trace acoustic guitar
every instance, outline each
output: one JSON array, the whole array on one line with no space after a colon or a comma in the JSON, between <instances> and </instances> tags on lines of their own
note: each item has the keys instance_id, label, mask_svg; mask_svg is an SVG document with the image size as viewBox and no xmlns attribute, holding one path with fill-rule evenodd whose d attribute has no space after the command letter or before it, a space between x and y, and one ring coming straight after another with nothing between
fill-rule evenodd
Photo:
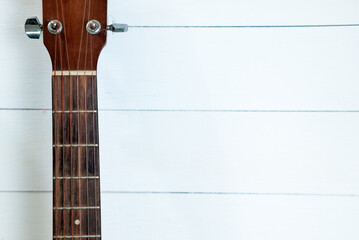
<instances>
[{"instance_id":1,"label":"acoustic guitar","mask_svg":"<svg viewBox=\"0 0 359 240\"><path fill-rule=\"evenodd\" d=\"M25 25L25 32L31 39L39 39L42 31L45 45L50 55L52 63L52 95L53 127L53 239L101 240L101 205L100 182L99 145L97 91L97 65L99 56L106 42L106 35L108 30L115 32L127 32L127 24L117 24L107 25L107 0L43 0L43 26L36 17L27 19Z\"/></svg>"}]
</instances>

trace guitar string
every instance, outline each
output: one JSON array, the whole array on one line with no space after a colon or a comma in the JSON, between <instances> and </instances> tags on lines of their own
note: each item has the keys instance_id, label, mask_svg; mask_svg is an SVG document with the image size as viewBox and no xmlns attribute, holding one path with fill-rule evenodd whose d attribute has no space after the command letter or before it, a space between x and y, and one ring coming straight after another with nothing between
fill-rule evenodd
<instances>
[{"instance_id":1,"label":"guitar string","mask_svg":"<svg viewBox=\"0 0 359 240\"><path fill-rule=\"evenodd\" d=\"M81 24L82 24L81 30L81 34L79 51L77 67L77 70L80 70L80 64L82 48L83 37L86 12L87 0L85 0L83 12L83 16ZM78 75L76 76L77 92L77 109L80 110L80 104L79 99L80 101L79 87L79 83L80 79ZM78 152L78 176L81 176L81 158L82 156L79 147ZM80 142L80 114L78 111L77 116L77 126L78 138L78 142ZM82 210L78 209L79 215L79 221L80 219L79 230L81 236L82 234ZM81 180L78 180L79 187L79 191L78 195L79 199L79 204L80 208L82 206L81 199Z\"/></svg>"},{"instance_id":2,"label":"guitar string","mask_svg":"<svg viewBox=\"0 0 359 240\"><path fill-rule=\"evenodd\" d=\"M94 99L97 94L94 89L97 83L97 81L95 83L95 79L97 80L97 74L95 78L93 75L91 77L91 83L92 81L91 87L92 103L92 107L94 111L96 108L95 104L97 100ZM97 143L98 145L98 139L96 133L95 124L95 114L99 114L97 113L92 113L92 122L93 130L92 128L93 134L92 133L93 139L93 143ZM93 162L94 174L98 176L101 174L97 173L96 168L97 164L96 163L96 152L96 147L93 147ZM94 190L95 198L95 206L100 206L100 201L98 201L97 196L97 181L95 178L94 183L95 192ZM98 214L100 210L94 210L95 212L95 235L98 235ZM92 37L90 38L91 62L91 69L94 69L93 62L93 44ZM99 158L97 158L97 162L99 165ZM97 151L99 151L99 148L97 148Z\"/></svg>"},{"instance_id":3,"label":"guitar string","mask_svg":"<svg viewBox=\"0 0 359 240\"><path fill-rule=\"evenodd\" d=\"M67 37L67 33L66 22L64 13L63 4L63 0L60 0L60 2L61 6L60 6L62 14L63 21L64 27L63 29L65 41L66 54L65 52L67 59L68 69L70 72L70 66L71 66L70 62L69 51Z\"/></svg>"},{"instance_id":4,"label":"guitar string","mask_svg":"<svg viewBox=\"0 0 359 240\"><path fill-rule=\"evenodd\" d=\"M59 35L58 37L60 61L60 69L62 73L62 49L61 38ZM61 109L63 109L63 91L62 87L63 81L63 77L62 75L58 77L61 78ZM66 212L62 211L62 222L63 226L62 227L63 234L65 237L65 213ZM62 205L64 205L65 187L64 180L62 180ZM62 149L62 174L64 177L64 149ZM59 5L58 0L56 0L56 9L57 19L59 19ZM61 124L60 131L62 127L62 137L63 135L63 120L61 117ZM56 234L56 240L57 238L57 237L61 234ZM56 81L60 79L56 79L55 81ZM57 68L57 65L54 67Z\"/></svg>"},{"instance_id":5,"label":"guitar string","mask_svg":"<svg viewBox=\"0 0 359 240\"><path fill-rule=\"evenodd\" d=\"M64 37L66 52L65 52L67 60L68 68L69 72L71 70L70 67L71 66L70 61L68 45L66 27L66 20L64 12L63 4L63 0L60 0L60 6L62 15L63 23L64 28L63 26ZM73 176L72 167L72 151L73 153L72 144L72 139L71 128L72 118L71 114L69 114L69 119L70 129L69 139L70 147L70 176ZM65 78L68 78L69 89L69 98L68 103L70 112L71 112L71 98L72 100L71 93L71 75ZM69 191L70 199L70 206L73 207L73 203L72 199L73 195L73 181L71 177L70 182L70 193ZM73 237L73 209L71 209L71 214L70 212L71 220L71 234ZM63 112L63 113L62 112L64 128L65 128L65 113ZM65 145L65 132L64 130L63 141ZM64 157L65 159L65 147L63 150ZM64 78L63 77L62 81L64 87ZM65 99L63 99L64 103L64 107L65 107ZM68 163L68 159L66 159L66 163ZM63 107L63 111L66 110ZM65 89L62 90L65 91ZM64 181L66 181L65 178ZM64 205L65 207L65 202Z\"/></svg>"},{"instance_id":6,"label":"guitar string","mask_svg":"<svg viewBox=\"0 0 359 240\"><path fill-rule=\"evenodd\" d=\"M63 113L64 109L64 99L63 94L64 96L63 87L64 89L63 70L62 50L61 43L61 38L59 38L60 40L60 57L61 83L61 108ZM62 185L63 190L63 194L62 199L63 202L62 205L65 206L66 200L65 198L66 194L66 181L64 177L62 181L63 183L63 187ZM66 149L62 148L62 176L65 176L65 150ZM61 117L61 131L62 137L61 139L63 143L64 141L64 117L62 113ZM63 211L63 234L65 237L66 229L66 222L65 224L66 216L65 211Z\"/></svg>"},{"instance_id":7,"label":"guitar string","mask_svg":"<svg viewBox=\"0 0 359 240\"><path fill-rule=\"evenodd\" d=\"M64 145L65 143L65 113L64 115L65 107L65 98L64 96L65 86L64 82L66 77L64 77L63 72L63 61L61 60L61 89L62 111L62 141ZM68 51L68 44L67 40L65 16L63 6L62 0L60 0L60 6L62 17L63 25L64 39L65 45L64 45L68 68L70 71L70 59ZM63 182L63 204L65 207L66 203L67 194L66 187L66 181L64 177ZM65 163L67 163L68 162L66 157L64 156L68 156L64 153L68 150L64 148L62 149L63 157L63 175L65 178ZM63 210L64 222L64 236L66 236L66 210ZM72 145L70 148L70 166L72 169ZM70 201L71 203L72 193L72 179L70 179ZM70 84L71 76L69 76L68 82L70 86ZM70 213L71 218L73 217L73 213L71 209L71 215ZM61 59L62 57L62 50L61 52ZM70 140L70 146L71 144L71 138ZM71 228L71 233L72 231L72 226ZM71 168L70 173L72 170Z\"/></svg>"},{"instance_id":8,"label":"guitar string","mask_svg":"<svg viewBox=\"0 0 359 240\"><path fill-rule=\"evenodd\" d=\"M61 90L61 101L62 109L64 112L64 83L63 68L62 59L61 38L60 40L60 55L61 77L62 81ZM62 116L62 128L63 142L65 137L64 130L64 116ZM85 147L86 151L86 153L87 177L88 175L88 154L87 147ZM87 56L88 46L88 34L87 36L86 46L86 50L85 69L86 67ZM85 108L87 108L87 90L85 87ZM63 221L64 225L64 237L66 233L65 224L65 214L63 211L63 217L64 217ZM87 179L87 203L89 200L89 194L88 192L89 188L89 184ZM65 155L63 151L63 176L65 171L64 166L64 160ZM70 75L69 83L69 87L70 95L72 94L71 91L71 85L70 81L71 77ZM63 193L65 193L65 186L66 186L64 180L63 181ZM69 62L68 47L67 49L67 55L68 63L70 66ZM72 151L71 153L71 173L72 171ZM86 120L85 125L86 131L85 131L87 134L87 122ZM65 194L63 196L63 202L65 202ZM72 180L70 180L71 182L71 192L72 190ZM90 10L91 6L89 6L89 13L90 15ZM80 45L82 44L82 40L81 38ZM77 99L78 100L77 102L79 106L79 99ZM87 142L87 136L86 134L86 144ZM88 216L88 224L89 222L89 214ZM79 91L78 87L77 89L77 93ZM70 136L70 140L72 143L72 140ZM88 232L89 230L89 223L88 225ZM84 9L85 10L86 8L86 4ZM57 9L57 14L58 12L58 7ZM65 41L67 40L65 36ZM78 85L78 80L77 82L77 87ZM63 13L63 7L61 10L62 10ZM79 69L79 65L78 63L78 67ZM79 127L79 123L78 121L78 125ZM79 132L78 130L78 134L79 136ZM71 204L73 204L72 201ZM65 35L66 37L66 32ZM79 61L80 63L80 58ZM87 82L86 85L87 87ZM71 100L71 95L70 98ZM80 190L79 193L80 195Z\"/></svg>"},{"instance_id":9,"label":"guitar string","mask_svg":"<svg viewBox=\"0 0 359 240\"><path fill-rule=\"evenodd\" d=\"M86 162L86 166L87 172L86 170L87 177L86 182L87 180L87 192L86 190L87 196L87 206L89 206L89 162L88 147L86 146L85 145ZM83 69L87 69L87 65L88 47L88 43L89 33L87 33L86 36L86 42L85 61L85 68ZM88 79L85 77L84 76L85 81L85 85L84 83L85 89L85 110L87 110L87 89ZM88 139L87 114L85 114L85 139L87 145L88 143ZM90 234L90 212L88 208L87 210L87 230L89 236ZM90 19L91 5L91 0L89 0L88 12L87 23Z\"/></svg>"},{"instance_id":10,"label":"guitar string","mask_svg":"<svg viewBox=\"0 0 359 240\"><path fill-rule=\"evenodd\" d=\"M57 174L57 166L59 166L59 164L57 160L57 148L53 148L54 154L53 167L54 171L53 173L54 177L58 177ZM52 76L53 100L53 108L55 108L57 96L57 94L55 99L55 90L56 84L55 84L57 81L56 76ZM53 212L54 216L53 233L55 233L56 240L57 240L58 232L58 228L55 220L58 215L58 214L55 209ZM56 35L55 38L55 52L54 56L55 56L54 64L54 68L55 72L57 69L57 53L58 35ZM54 123L53 121L55 132L54 130L53 136L54 134L53 139L54 144L56 144L57 128L56 114L53 114ZM54 196L56 196L57 188L57 181L53 179L54 183L53 185L54 191ZM53 197L53 204L54 204L58 207L59 202L58 204L57 198ZM59 106L56 106L56 110L57 108Z\"/></svg>"},{"instance_id":11,"label":"guitar string","mask_svg":"<svg viewBox=\"0 0 359 240\"><path fill-rule=\"evenodd\" d=\"M95 143L95 123L94 114L92 114L92 119L93 129L88 129L88 121L85 122L86 126L86 133L92 130L93 132L92 137L93 135L93 139L88 139L86 141L86 142L91 141ZM91 102L89 104L93 103L92 104L93 109L95 107L94 102L94 76L90 76L91 82ZM90 52L91 50L90 57L90 69L92 70L94 69L93 62L93 43L91 35L90 37ZM96 166L95 159L96 159L95 155L96 147L93 147L93 155L92 153L93 163L92 161L93 166L94 174L96 174ZM96 179L92 181L94 181L95 199L95 204L97 204L97 181ZM95 234L97 237L98 233L97 225L98 221L97 216L98 212L95 212ZM91 0L89 0L88 21L86 22L90 21L91 5ZM89 34L87 34L86 54L86 58L85 63L87 59L88 49L88 38ZM89 154L88 149L86 146L86 151L87 161L89 161ZM89 221L90 223L90 216L91 218L89 211L91 210L88 210L88 224L90 228L90 226ZM87 101L87 97L86 100L86 109L88 104ZM88 206L89 204L89 194L88 196ZM89 190L89 184L88 182L88 186L87 190ZM88 138L88 134L86 134L86 137L87 139ZM89 173L89 169L88 167L87 172L88 173ZM86 86L86 92L87 90L87 84ZM89 167L89 163L86 165ZM86 82L89 83L89 81Z\"/></svg>"},{"instance_id":12,"label":"guitar string","mask_svg":"<svg viewBox=\"0 0 359 240\"><path fill-rule=\"evenodd\" d=\"M63 54L61 37L59 37L59 43L60 59L61 79L61 108L63 112L64 110L65 101L64 98L64 85L63 64ZM66 181L64 178L62 182L63 183L63 187L62 185L63 191L62 190L63 194L62 198L63 204L64 206L66 202ZM62 121L61 125L62 127L62 140L64 143L65 139L65 124L64 117L63 113L61 117ZM62 149L62 173L64 177L65 175L65 149ZM66 215L64 210L63 212L63 234L65 237L66 233ZM61 6L59 6L59 2L56 0L57 18L58 20L59 18L59 8L61 8ZM65 46L67 43L65 39L65 41ZM61 4L61 0L60 0L60 4ZM68 57L67 55L67 59L69 59Z\"/></svg>"},{"instance_id":13,"label":"guitar string","mask_svg":"<svg viewBox=\"0 0 359 240\"><path fill-rule=\"evenodd\" d=\"M97 93L96 89L97 83L97 75L95 76L91 76L92 86L91 91L92 89L92 105L94 110L98 109L97 108ZM96 113L92 113L93 129L93 133L94 143L95 143L99 144L98 133L98 126L97 128L98 122L98 112ZM97 164L99 164L99 155L96 153L99 152L99 148L94 147L93 153L94 169L94 173L99 176L100 176L100 172L98 168L97 169ZM97 199L97 180L95 180L95 205L100 207L100 199ZM101 235L99 234L98 233L98 215L101 210L95 210L96 235ZM91 38L91 63L93 63L93 43ZM96 66L93 66L93 70L94 68ZM94 116L96 115L97 117Z\"/></svg>"},{"instance_id":14,"label":"guitar string","mask_svg":"<svg viewBox=\"0 0 359 240\"><path fill-rule=\"evenodd\" d=\"M179 25L175 25L171 26L171 25L166 26L156 25L131 25L127 27L129 28L167 28L171 29L172 28L176 29L180 28L187 29L191 28L198 29L208 29L229 28L320 28L341 27L359 27L359 24L304 24L302 25L236 25L228 26L230 25L225 26L195 25Z\"/></svg>"}]
</instances>

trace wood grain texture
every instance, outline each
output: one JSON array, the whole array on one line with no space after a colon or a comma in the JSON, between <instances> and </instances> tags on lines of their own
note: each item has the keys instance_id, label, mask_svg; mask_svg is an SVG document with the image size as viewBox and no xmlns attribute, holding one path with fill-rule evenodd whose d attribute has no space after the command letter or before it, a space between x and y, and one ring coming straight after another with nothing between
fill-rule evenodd
<instances>
[{"instance_id":1,"label":"wood grain texture","mask_svg":"<svg viewBox=\"0 0 359 240\"><path fill-rule=\"evenodd\" d=\"M97 85L96 76L52 76L53 145L53 239L74 237L85 239L101 239L101 224L100 179L98 141L98 126ZM100 53L106 42L107 16L107 0L84 1L80 0L65 1L61 0L43 0L44 38L44 43L51 57L53 71L76 70L97 70L97 64ZM53 19L61 22L63 26L63 31L57 35L51 34L46 27ZM91 20L98 20L101 25L101 30L98 34L92 35L86 29L86 24Z\"/></svg>"},{"instance_id":2,"label":"wood grain texture","mask_svg":"<svg viewBox=\"0 0 359 240\"><path fill-rule=\"evenodd\" d=\"M356 197L274 196L236 196L160 194L150 194L154 191L233 191L292 192L348 194L358 193L358 113L239 113L236 117L234 113L157 112L101 112L102 166L104 191L148 191L148 194L104 194L103 205L104 239L174 239L284 240L357 239L358 206ZM109 35L109 46L104 51L99 62L99 86L100 108L193 110L198 109L223 111L228 109L343 110L358 109L358 28L333 28L329 29L273 30L214 30L132 29L125 35ZM133 25L209 25L334 24L359 22L358 0L270 0L239 1L235 0L137 0L127 1L109 0L110 22L121 22ZM51 108L51 60L42 43L28 40L23 31L24 20L31 16L41 16L41 0L3 0L0 4L0 28L3 33L0 43L0 108ZM51 190L51 111L0 111L1 170L0 190ZM37 194L16 194L7 192L0 194L0 239L24 240L51 239L51 193ZM122 158L117 158L119 150Z\"/></svg>"},{"instance_id":3,"label":"wood grain texture","mask_svg":"<svg viewBox=\"0 0 359 240\"><path fill-rule=\"evenodd\" d=\"M359 119L359 113L213 113L171 112L100 112L101 187L103 191L146 191L213 192L252 192L340 194L359 194L359 167L357 159L359 155L359 130L357 126ZM0 145L5 146L1 152L6 156L11 156L12 162L5 158L0 159L3 173L0 177L0 190L51 190L51 112L31 111L0 111L0 132L8 131L8 136L0 135Z\"/></svg>"},{"instance_id":4,"label":"wood grain texture","mask_svg":"<svg viewBox=\"0 0 359 240\"><path fill-rule=\"evenodd\" d=\"M244 1L230 0L169 0L165 1L159 0L153 0L149 1L143 0L122 1L114 0L109 0L109 13L115 21L128 23L131 25L213 25L215 26L252 25L314 24L345 23L355 23L359 22L358 12L359 8L358 2L354 0L318 0L314 1L308 0L290 0L286 1L280 0L248 0Z\"/></svg>"},{"instance_id":5,"label":"wood grain texture","mask_svg":"<svg viewBox=\"0 0 359 240\"><path fill-rule=\"evenodd\" d=\"M53 96L53 107L52 111L53 119L53 206L53 226L54 238L60 237L81 236L101 236L101 208L99 150L98 115L97 98L97 80L96 76L52 76ZM101 237L92 237L91 239L99 240ZM80 224L75 224L77 219Z\"/></svg>"},{"instance_id":6,"label":"wood grain texture","mask_svg":"<svg viewBox=\"0 0 359 240\"><path fill-rule=\"evenodd\" d=\"M161 195L141 194L132 195L124 194L103 194L103 239L122 239L135 240L142 239L151 240L166 239L181 240L185 239L192 240L204 239L213 240L223 239L230 240L255 240L259 239L266 240L278 239L309 240L325 239L332 240L342 239L349 240L356 240L359 236L359 232L356 224L359 220L359 209L356 198L341 198L290 196L243 196L221 195L177 195L165 194ZM11 227L3 228L0 234L0 238L16 240L28 240L51 239L51 230L43 227L51 221L51 193L38 194L30 193L24 194L0 193L0 210L2 214L0 218L0 224L4 226L12 226L19 225L24 226L15 231Z\"/></svg>"},{"instance_id":7,"label":"wood grain texture","mask_svg":"<svg viewBox=\"0 0 359 240\"><path fill-rule=\"evenodd\" d=\"M44 43L51 57L54 70L96 70L99 55L106 42L107 28L107 0L95 0L91 1L75 0L68 1L58 0L43 0L43 9ZM93 19L101 22L101 30L99 34L93 35L89 34L86 30L86 24ZM63 26L63 30L60 34L56 35L51 34L47 29L48 23L52 20L59 20Z\"/></svg>"},{"instance_id":8,"label":"wood grain texture","mask_svg":"<svg viewBox=\"0 0 359 240\"><path fill-rule=\"evenodd\" d=\"M359 85L357 79L359 75L359 51L356 41L359 37L358 28L342 29L334 28L332 29L262 29L232 30L224 29L220 30L170 29L132 30L126 35L119 37L117 35L109 37L109 44L104 50L100 65L99 78L104 80L99 82L100 109L147 109L204 110L359 110Z\"/></svg>"},{"instance_id":9,"label":"wood grain texture","mask_svg":"<svg viewBox=\"0 0 359 240\"><path fill-rule=\"evenodd\" d=\"M359 50L355 39L359 39L359 31L355 28L344 29L330 28L332 29L272 30L163 30L159 29L145 30L134 30L122 35L108 35L109 40L101 55L99 65L99 99L100 109L162 109L249 110L359 110L359 87L357 79L359 72ZM23 40L16 44L28 49L19 49L10 44L11 51L22 53L10 58L15 69L4 68L0 91L0 107L33 108L51 108L51 82L48 77L51 73L51 65L48 55L40 42ZM30 59L36 54L36 64L30 61L24 62L20 69L15 62ZM3 49L4 54L10 54L10 49ZM22 38L22 35L10 35L14 38Z\"/></svg>"}]
</instances>

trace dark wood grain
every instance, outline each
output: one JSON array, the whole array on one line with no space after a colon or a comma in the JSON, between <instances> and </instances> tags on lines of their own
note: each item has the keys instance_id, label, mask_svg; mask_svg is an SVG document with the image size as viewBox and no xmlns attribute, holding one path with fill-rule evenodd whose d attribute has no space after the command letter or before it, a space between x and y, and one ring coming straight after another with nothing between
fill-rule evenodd
<instances>
[{"instance_id":1,"label":"dark wood grain","mask_svg":"<svg viewBox=\"0 0 359 240\"><path fill-rule=\"evenodd\" d=\"M107 0L43 0L43 9L44 43L47 48L51 58L54 70L92 70L96 69L99 56L106 42L107 14ZM102 29L98 35L90 35L86 30L86 25L88 20L97 20L101 23ZM63 26L63 31L58 35L51 34L47 29L47 25L52 20L58 20L62 22Z\"/></svg>"},{"instance_id":2,"label":"dark wood grain","mask_svg":"<svg viewBox=\"0 0 359 240\"><path fill-rule=\"evenodd\" d=\"M96 88L97 82L96 76L53 76L53 174L54 178L53 187L53 202L54 206L53 215L53 228L54 236L77 236L94 236L101 235L101 222L100 179L98 122L97 99L97 92ZM100 237L91 237L90 239L100 240ZM80 224L75 224L75 220L80 220Z\"/></svg>"},{"instance_id":3,"label":"dark wood grain","mask_svg":"<svg viewBox=\"0 0 359 240\"><path fill-rule=\"evenodd\" d=\"M63 71L96 70L99 56L106 42L107 14L107 0L43 0L44 43L51 57L53 70L61 73L52 77L53 105L53 195L53 239L60 239L101 240L101 218L99 149L97 92L97 79L95 75L84 75L77 73L67 73ZM51 20L59 20L63 26L63 31L57 35L51 34L46 27ZM96 35L89 34L86 29L86 24L91 20L98 20L101 24L101 31Z\"/></svg>"}]
</instances>

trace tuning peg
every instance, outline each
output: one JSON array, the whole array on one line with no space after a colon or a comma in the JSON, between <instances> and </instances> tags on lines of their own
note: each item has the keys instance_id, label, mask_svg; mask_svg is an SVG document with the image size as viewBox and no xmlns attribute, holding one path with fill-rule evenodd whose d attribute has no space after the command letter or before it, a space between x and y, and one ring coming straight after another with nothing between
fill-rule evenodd
<instances>
[{"instance_id":1,"label":"tuning peg","mask_svg":"<svg viewBox=\"0 0 359 240\"><path fill-rule=\"evenodd\" d=\"M38 39L40 38L43 27L43 25L42 25L37 17L31 17L33 18L28 18L25 23L25 32L28 37L32 39Z\"/></svg>"},{"instance_id":2,"label":"tuning peg","mask_svg":"<svg viewBox=\"0 0 359 240\"><path fill-rule=\"evenodd\" d=\"M113 24L108 26L107 29L108 30L114 32L127 32L128 30L128 25L126 24L119 24L115 23Z\"/></svg>"}]
</instances>

